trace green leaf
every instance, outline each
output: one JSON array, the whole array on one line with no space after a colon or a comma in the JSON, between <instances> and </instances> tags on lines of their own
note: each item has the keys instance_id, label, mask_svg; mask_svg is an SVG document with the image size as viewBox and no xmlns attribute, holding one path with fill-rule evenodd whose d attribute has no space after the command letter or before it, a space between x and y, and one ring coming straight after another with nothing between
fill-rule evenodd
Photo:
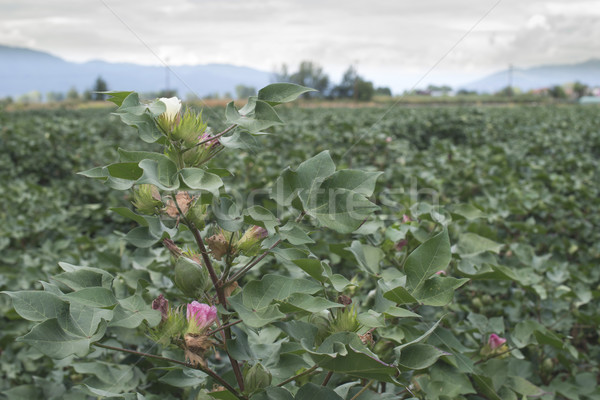
<instances>
[{"instance_id":1,"label":"green leaf","mask_svg":"<svg viewBox=\"0 0 600 400\"><path fill-rule=\"evenodd\" d=\"M365 272L376 275L380 273L381 268L380 263L385 256L384 252L378 247L367 245L355 240L352 243L350 247L345 249L353 253L359 265Z\"/></svg>"},{"instance_id":2,"label":"green leaf","mask_svg":"<svg viewBox=\"0 0 600 400\"><path fill-rule=\"evenodd\" d=\"M413 297L417 299L421 304L433 306L445 306L452 300L455 290L469 281L467 278L459 279L450 277L444 278L437 276L433 276L427 280L413 292L411 293Z\"/></svg>"},{"instance_id":3,"label":"green leaf","mask_svg":"<svg viewBox=\"0 0 600 400\"><path fill-rule=\"evenodd\" d=\"M264 391L254 395L249 400L294 400L294 398L290 392L282 388L276 387L268 387Z\"/></svg>"},{"instance_id":4,"label":"green leaf","mask_svg":"<svg viewBox=\"0 0 600 400\"><path fill-rule=\"evenodd\" d=\"M87 337L77 336L67 332L59 325L58 320L54 318L44 321L37 325L27 334L18 340L20 340L28 343L43 353L52 358L61 359L73 354L82 357L88 353L91 342L97 340L96 337ZM101 330L97 336L102 336L104 332L105 326Z\"/></svg>"},{"instance_id":5,"label":"green leaf","mask_svg":"<svg viewBox=\"0 0 600 400\"><path fill-rule=\"evenodd\" d=\"M229 197L221 197L218 203L213 200L212 210L219 226L229 232L234 232L239 230L242 228L244 221L242 217L241 211L236 204Z\"/></svg>"},{"instance_id":6,"label":"green leaf","mask_svg":"<svg viewBox=\"0 0 600 400\"><path fill-rule=\"evenodd\" d=\"M281 239L287 241L293 245L300 245L310 243L315 243L314 240L309 237L300 224L290 221L288 221L283 227L279 228L278 232Z\"/></svg>"},{"instance_id":7,"label":"green leaf","mask_svg":"<svg viewBox=\"0 0 600 400\"><path fill-rule=\"evenodd\" d=\"M448 353L442 351L433 346L426 344L413 344L402 349L398 362L399 366L409 370L415 370L427 368L435 363L438 359L440 357L444 355L448 355Z\"/></svg>"},{"instance_id":8,"label":"green leaf","mask_svg":"<svg viewBox=\"0 0 600 400\"><path fill-rule=\"evenodd\" d=\"M295 293L288 297L279 307L280 311L287 313L299 311L304 311L310 313L317 313L332 308L344 307L343 305L328 300L322 297L314 297L308 294L302 293Z\"/></svg>"},{"instance_id":9,"label":"green leaf","mask_svg":"<svg viewBox=\"0 0 600 400\"><path fill-rule=\"evenodd\" d=\"M335 372L366 379L374 379L385 382L395 383L394 377L397 373L397 369L393 366L386 364L380 360L362 344L359 337L355 333L345 332L341 332L330 336L322 343L316 351L305 347L314 362L324 369Z\"/></svg>"},{"instance_id":10,"label":"green leaf","mask_svg":"<svg viewBox=\"0 0 600 400\"><path fill-rule=\"evenodd\" d=\"M170 159L162 159L159 161L145 159L139 162L139 167L143 170L143 174L136 183L141 184L152 184L158 187L159 189L172 191L178 189L179 185L179 181L177 178L177 167Z\"/></svg>"},{"instance_id":11,"label":"green leaf","mask_svg":"<svg viewBox=\"0 0 600 400\"><path fill-rule=\"evenodd\" d=\"M512 376L507 379L506 385L516 392L524 396L532 396L537 397L543 395L545 392L540 388L525 379L521 377L516 376Z\"/></svg>"},{"instance_id":12,"label":"green leaf","mask_svg":"<svg viewBox=\"0 0 600 400\"><path fill-rule=\"evenodd\" d=\"M91 308L87 306L77 303L70 303L69 312L58 316L57 320L62 329L69 334L86 338L91 340L94 337L99 335L95 333L101 328L101 332L98 337L93 340L99 340L102 336L106 326L106 322L111 320L113 316L112 310Z\"/></svg>"},{"instance_id":13,"label":"green leaf","mask_svg":"<svg viewBox=\"0 0 600 400\"><path fill-rule=\"evenodd\" d=\"M252 152L259 152L261 148L258 142L255 137L248 132L243 130L235 130L231 136L221 137L220 140L224 147L233 149L237 149L246 150Z\"/></svg>"},{"instance_id":14,"label":"green leaf","mask_svg":"<svg viewBox=\"0 0 600 400\"><path fill-rule=\"evenodd\" d=\"M276 84L271 84L258 91L258 99L267 102L272 105L275 105L296 100L301 94L317 90L310 88L291 83L274 83Z\"/></svg>"},{"instance_id":15,"label":"green leaf","mask_svg":"<svg viewBox=\"0 0 600 400\"><path fill-rule=\"evenodd\" d=\"M462 256L471 256L482 253L488 251L495 253L498 253L503 246L502 244L498 243L486 238L470 232L468 232L460 235L459 240L457 247L458 254Z\"/></svg>"},{"instance_id":16,"label":"green leaf","mask_svg":"<svg viewBox=\"0 0 600 400\"><path fill-rule=\"evenodd\" d=\"M299 391L296 393L295 400L344 400L335 391L327 387L315 385L314 383L309 382L301 387Z\"/></svg>"},{"instance_id":17,"label":"green leaf","mask_svg":"<svg viewBox=\"0 0 600 400\"><path fill-rule=\"evenodd\" d=\"M96 268L91 267L77 266L63 262L59 262L59 265L65 272L56 275L51 278L53 280L61 283L73 290L79 290L88 287L99 287L110 288L114 277L106 271Z\"/></svg>"},{"instance_id":18,"label":"green leaf","mask_svg":"<svg viewBox=\"0 0 600 400\"><path fill-rule=\"evenodd\" d=\"M180 171L181 180L188 189L202 190L213 194L217 198L219 195L219 189L224 185L220 177L214 174L205 171L199 168L185 168Z\"/></svg>"},{"instance_id":19,"label":"green leaf","mask_svg":"<svg viewBox=\"0 0 600 400\"><path fill-rule=\"evenodd\" d=\"M163 154L154 152L138 151L129 151L118 147L119 158L122 163L136 163L136 164L145 159L153 160L158 162L160 161L169 160L169 158Z\"/></svg>"},{"instance_id":20,"label":"green leaf","mask_svg":"<svg viewBox=\"0 0 600 400\"><path fill-rule=\"evenodd\" d=\"M336 172L327 179L327 183L328 187L344 189L347 189L363 195L367 197L371 196L374 192L377 179L381 176L382 172L368 172L360 170L341 170Z\"/></svg>"},{"instance_id":21,"label":"green leaf","mask_svg":"<svg viewBox=\"0 0 600 400\"><path fill-rule=\"evenodd\" d=\"M385 280L379 280L378 284L383 294L384 298L393 302L400 305L414 303L418 302L416 298L404 287L404 279L399 280L395 280L388 282L383 281Z\"/></svg>"},{"instance_id":22,"label":"green leaf","mask_svg":"<svg viewBox=\"0 0 600 400\"><path fill-rule=\"evenodd\" d=\"M422 244L408 256L404 266L407 277L407 286L410 291L417 291L426 280L438 271L445 269L449 263L451 259L450 243L447 229L445 227L444 230Z\"/></svg>"},{"instance_id":23,"label":"green leaf","mask_svg":"<svg viewBox=\"0 0 600 400\"><path fill-rule=\"evenodd\" d=\"M4 291L0 293L6 294L11 297L16 312L23 318L32 321L42 321L53 318L57 318L59 315L67 313L69 305L61 299L55 294L44 291L22 291L14 292Z\"/></svg>"},{"instance_id":24,"label":"green leaf","mask_svg":"<svg viewBox=\"0 0 600 400\"><path fill-rule=\"evenodd\" d=\"M108 175L108 171L104 168L106 167L97 167L84 171L78 172L77 174L90 178L95 179L107 180L106 179Z\"/></svg>"},{"instance_id":25,"label":"green leaf","mask_svg":"<svg viewBox=\"0 0 600 400\"><path fill-rule=\"evenodd\" d=\"M156 326L161 320L161 316L160 312L151 308L151 306L146 303L140 295L135 294L127 298L120 300L118 305L114 309L114 316L110 322L110 326L129 328L137 328L145 319L150 326Z\"/></svg>"},{"instance_id":26,"label":"green leaf","mask_svg":"<svg viewBox=\"0 0 600 400\"><path fill-rule=\"evenodd\" d=\"M266 228L270 235L275 233L275 227L279 225L279 221L270 211L265 208L261 206L254 205L246 209L243 213L246 215L245 222L251 224L257 225Z\"/></svg>"},{"instance_id":27,"label":"green leaf","mask_svg":"<svg viewBox=\"0 0 600 400\"><path fill-rule=\"evenodd\" d=\"M132 91L108 91L104 92L99 92L108 95L107 101L113 102L113 103L119 107L120 107L125 99L126 98L133 93L135 92Z\"/></svg>"},{"instance_id":28,"label":"green leaf","mask_svg":"<svg viewBox=\"0 0 600 400\"><path fill-rule=\"evenodd\" d=\"M188 368L184 369L178 368L172 368L164 375L158 381L163 382L171 386L182 388L197 386L203 384L206 380L207 375L201 371L193 369Z\"/></svg>"},{"instance_id":29,"label":"green leaf","mask_svg":"<svg viewBox=\"0 0 600 400\"><path fill-rule=\"evenodd\" d=\"M82 305L93 307L109 307L114 305L117 303L117 299L111 290L100 287L88 287L65 295L64 298L72 303L76 302Z\"/></svg>"},{"instance_id":30,"label":"green leaf","mask_svg":"<svg viewBox=\"0 0 600 400\"><path fill-rule=\"evenodd\" d=\"M141 177L143 172L141 168L139 168L137 162L124 162L120 163L116 163L106 166L106 170L111 177L126 180L136 181Z\"/></svg>"},{"instance_id":31,"label":"green leaf","mask_svg":"<svg viewBox=\"0 0 600 400\"><path fill-rule=\"evenodd\" d=\"M254 105L254 110L252 114L242 115L237 111L233 102L229 103L226 108L226 115L227 121L246 129L250 133L257 133L270 127L276 125L281 125L283 122L271 105L264 101L257 99Z\"/></svg>"}]
</instances>

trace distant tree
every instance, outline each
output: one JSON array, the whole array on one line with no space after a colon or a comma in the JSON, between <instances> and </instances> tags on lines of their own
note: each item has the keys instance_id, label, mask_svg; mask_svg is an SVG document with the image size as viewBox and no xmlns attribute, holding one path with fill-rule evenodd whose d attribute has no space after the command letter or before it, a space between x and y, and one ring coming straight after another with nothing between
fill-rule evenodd
<instances>
[{"instance_id":1,"label":"distant tree","mask_svg":"<svg viewBox=\"0 0 600 400\"><path fill-rule=\"evenodd\" d=\"M273 83L282 82L289 82L290 75L289 74L288 67L286 64L282 64L281 68L277 71L274 71L272 75L272 79L271 79Z\"/></svg>"},{"instance_id":2,"label":"distant tree","mask_svg":"<svg viewBox=\"0 0 600 400\"><path fill-rule=\"evenodd\" d=\"M563 87L558 85L553 86L548 89L548 94L552 97L556 99L565 99L568 97Z\"/></svg>"},{"instance_id":3,"label":"distant tree","mask_svg":"<svg viewBox=\"0 0 600 400\"><path fill-rule=\"evenodd\" d=\"M93 94L91 90L85 90L82 95L82 99L85 101L91 101L93 98Z\"/></svg>"},{"instance_id":4,"label":"distant tree","mask_svg":"<svg viewBox=\"0 0 600 400\"><path fill-rule=\"evenodd\" d=\"M461 89L457 91L457 95L476 95L478 94L477 91L473 90L463 89Z\"/></svg>"},{"instance_id":5,"label":"distant tree","mask_svg":"<svg viewBox=\"0 0 600 400\"><path fill-rule=\"evenodd\" d=\"M391 98L392 94L391 89L387 87L379 87L375 89L375 95L382 96L390 96Z\"/></svg>"},{"instance_id":6,"label":"distant tree","mask_svg":"<svg viewBox=\"0 0 600 400\"><path fill-rule=\"evenodd\" d=\"M175 89L164 89L159 91L157 96L154 96L159 98L166 97L164 98L176 97L177 95L177 90Z\"/></svg>"},{"instance_id":7,"label":"distant tree","mask_svg":"<svg viewBox=\"0 0 600 400\"><path fill-rule=\"evenodd\" d=\"M92 99L98 101L104 100L106 97L106 95L97 92L101 92L108 91L108 86L105 80L100 76L96 79L94 86L92 90L94 92L92 96Z\"/></svg>"},{"instance_id":8,"label":"distant tree","mask_svg":"<svg viewBox=\"0 0 600 400\"><path fill-rule=\"evenodd\" d=\"M50 103L59 102L64 101L65 97L65 94L60 92L48 92L46 95L46 101Z\"/></svg>"},{"instance_id":9,"label":"distant tree","mask_svg":"<svg viewBox=\"0 0 600 400\"><path fill-rule=\"evenodd\" d=\"M186 98L186 102L190 102L199 101L200 99L200 98L196 93L192 92L188 92L186 95L185 100Z\"/></svg>"},{"instance_id":10,"label":"distant tree","mask_svg":"<svg viewBox=\"0 0 600 400\"><path fill-rule=\"evenodd\" d=\"M317 64L310 61L304 61L300 63L298 71L290 75L285 81L312 88L317 90L318 92L305 93L304 97L314 97L323 96L326 94L329 84L329 77L324 72L322 68Z\"/></svg>"},{"instance_id":11,"label":"distant tree","mask_svg":"<svg viewBox=\"0 0 600 400\"><path fill-rule=\"evenodd\" d=\"M445 85L433 85L429 84L426 90L433 94L440 94L444 96L448 95L452 90L451 86Z\"/></svg>"},{"instance_id":12,"label":"distant tree","mask_svg":"<svg viewBox=\"0 0 600 400\"><path fill-rule=\"evenodd\" d=\"M372 82L367 81L361 78L354 67L350 66L345 72L339 85L335 86L332 90L332 96L336 98L352 98L357 101L367 101L371 100L375 92Z\"/></svg>"},{"instance_id":13,"label":"distant tree","mask_svg":"<svg viewBox=\"0 0 600 400\"><path fill-rule=\"evenodd\" d=\"M76 88L75 87L71 87L67 93L66 98L69 101L78 101L80 98L79 94Z\"/></svg>"},{"instance_id":14,"label":"distant tree","mask_svg":"<svg viewBox=\"0 0 600 400\"><path fill-rule=\"evenodd\" d=\"M232 96L231 92L225 92L223 96L224 99L233 99L233 94Z\"/></svg>"},{"instance_id":15,"label":"distant tree","mask_svg":"<svg viewBox=\"0 0 600 400\"><path fill-rule=\"evenodd\" d=\"M507 86L495 94L502 96L513 96L515 92L515 91L512 86Z\"/></svg>"},{"instance_id":16,"label":"distant tree","mask_svg":"<svg viewBox=\"0 0 600 400\"><path fill-rule=\"evenodd\" d=\"M589 87L586 85L578 81L576 81L573 85L573 91L578 99L586 95L588 92Z\"/></svg>"},{"instance_id":17,"label":"distant tree","mask_svg":"<svg viewBox=\"0 0 600 400\"><path fill-rule=\"evenodd\" d=\"M17 99L17 103L25 104L38 103L42 102L42 94L38 91L32 91L18 97Z\"/></svg>"},{"instance_id":18,"label":"distant tree","mask_svg":"<svg viewBox=\"0 0 600 400\"><path fill-rule=\"evenodd\" d=\"M257 92L255 87L246 86L242 84L240 84L235 86L236 99L243 99L256 95Z\"/></svg>"}]
</instances>

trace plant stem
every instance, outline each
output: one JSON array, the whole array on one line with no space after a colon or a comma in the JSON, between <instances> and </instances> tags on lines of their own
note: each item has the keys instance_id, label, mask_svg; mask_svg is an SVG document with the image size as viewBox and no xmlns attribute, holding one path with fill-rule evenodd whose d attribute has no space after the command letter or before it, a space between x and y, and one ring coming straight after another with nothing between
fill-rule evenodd
<instances>
[{"instance_id":1,"label":"plant stem","mask_svg":"<svg viewBox=\"0 0 600 400\"><path fill-rule=\"evenodd\" d=\"M288 383L297 379L301 377L311 373L317 369L318 367L318 365L314 365L314 366L296 375L289 378L282 382L277 385L279 387L281 387Z\"/></svg>"},{"instance_id":2,"label":"plant stem","mask_svg":"<svg viewBox=\"0 0 600 400\"><path fill-rule=\"evenodd\" d=\"M239 399L246 400L243 396L239 393L226 381L208 367L204 367L200 365L194 365L174 359L169 358L165 357L123 348L115 347L98 343L93 343L93 345L99 347L116 351L133 354L142 357L151 358L181 365L191 368L200 370L208 375L228 390L235 396Z\"/></svg>"},{"instance_id":3,"label":"plant stem","mask_svg":"<svg viewBox=\"0 0 600 400\"><path fill-rule=\"evenodd\" d=\"M216 291L219 302L225 309L227 309L227 305L225 296L222 285L220 285L211 261L199 231L193 224L186 220L186 223L191 230L201 253L206 266ZM225 327L224 331L225 348L238 384L240 391L244 392L244 385L243 376L238 361L233 358L227 350L227 340L232 339L230 327Z\"/></svg>"},{"instance_id":4,"label":"plant stem","mask_svg":"<svg viewBox=\"0 0 600 400\"><path fill-rule=\"evenodd\" d=\"M333 371L330 371L326 376L324 380L321 385L322 386L326 386L331 378L333 374Z\"/></svg>"},{"instance_id":5,"label":"plant stem","mask_svg":"<svg viewBox=\"0 0 600 400\"><path fill-rule=\"evenodd\" d=\"M206 143L210 142L224 135L232 130L239 125L233 124L221 132L216 135L202 141L189 148L183 150L181 153L183 153L194 148Z\"/></svg>"},{"instance_id":6,"label":"plant stem","mask_svg":"<svg viewBox=\"0 0 600 400\"><path fill-rule=\"evenodd\" d=\"M355 400L363 393L368 389L375 380L373 379L371 379L357 394L353 396L350 400Z\"/></svg>"},{"instance_id":7,"label":"plant stem","mask_svg":"<svg viewBox=\"0 0 600 400\"><path fill-rule=\"evenodd\" d=\"M243 322L242 320L237 320L239 321L232 322L225 325L223 325L216 329L207 333L206 332L206 336L210 336L222 330Z\"/></svg>"},{"instance_id":8,"label":"plant stem","mask_svg":"<svg viewBox=\"0 0 600 400\"><path fill-rule=\"evenodd\" d=\"M236 273L235 273L233 277L227 280L223 285L225 287L239 279L242 276L257 264L263 259L276 247L283 241L281 239L276 242L263 253L259 256L253 259L240 270ZM300 222L306 214L305 210L296 218L295 222Z\"/></svg>"}]
</instances>

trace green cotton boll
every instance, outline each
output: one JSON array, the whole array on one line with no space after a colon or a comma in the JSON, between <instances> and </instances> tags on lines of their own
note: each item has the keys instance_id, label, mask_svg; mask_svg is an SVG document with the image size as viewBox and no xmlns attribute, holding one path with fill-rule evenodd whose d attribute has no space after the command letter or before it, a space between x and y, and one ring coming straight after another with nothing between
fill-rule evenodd
<instances>
[{"instance_id":1,"label":"green cotton boll","mask_svg":"<svg viewBox=\"0 0 600 400\"><path fill-rule=\"evenodd\" d=\"M203 230L205 226L205 220L207 215L208 205L204 204L203 205L199 199L191 206L186 214L186 218L193 223L196 228L200 230Z\"/></svg>"},{"instance_id":2,"label":"green cotton boll","mask_svg":"<svg viewBox=\"0 0 600 400\"><path fill-rule=\"evenodd\" d=\"M161 199L160 192L156 186L149 184L143 184L138 186L136 190L134 190L133 199L132 203L138 212L148 215L152 215L157 214L164 205Z\"/></svg>"},{"instance_id":3,"label":"green cotton boll","mask_svg":"<svg viewBox=\"0 0 600 400\"><path fill-rule=\"evenodd\" d=\"M345 332L355 332L359 330L361 325L358 321L357 317L357 313L354 306L348 306L344 308L336 310L336 314L333 320L330 325L330 333Z\"/></svg>"},{"instance_id":4,"label":"green cotton boll","mask_svg":"<svg viewBox=\"0 0 600 400\"><path fill-rule=\"evenodd\" d=\"M188 147L194 146L207 128L207 124L203 122L201 112L197 114L187 109L173 129L171 133L171 139L177 141L181 141Z\"/></svg>"},{"instance_id":5,"label":"green cotton boll","mask_svg":"<svg viewBox=\"0 0 600 400\"><path fill-rule=\"evenodd\" d=\"M175 272L173 281L176 287L182 291L187 296L195 298L199 297L203 292L209 288L211 283L208 271L199 263L189 258L182 256L177 259L175 266Z\"/></svg>"},{"instance_id":6,"label":"green cotton boll","mask_svg":"<svg viewBox=\"0 0 600 400\"><path fill-rule=\"evenodd\" d=\"M270 386L272 380L272 376L270 372L263 367L259 362L246 371L244 378L244 382L246 387L246 391L250 394L254 393L263 389Z\"/></svg>"}]
</instances>

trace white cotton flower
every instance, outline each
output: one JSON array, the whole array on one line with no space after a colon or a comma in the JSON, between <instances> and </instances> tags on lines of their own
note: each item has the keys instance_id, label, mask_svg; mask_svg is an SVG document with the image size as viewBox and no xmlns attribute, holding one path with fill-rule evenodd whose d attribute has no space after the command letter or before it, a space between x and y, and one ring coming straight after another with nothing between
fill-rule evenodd
<instances>
[{"instance_id":1,"label":"white cotton flower","mask_svg":"<svg viewBox=\"0 0 600 400\"><path fill-rule=\"evenodd\" d=\"M180 111L182 106L181 104L181 100L176 97L167 98L162 98L158 99L166 106L166 111L161 115L169 121L174 121L177 115Z\"/></svg>"}]
</instances>

